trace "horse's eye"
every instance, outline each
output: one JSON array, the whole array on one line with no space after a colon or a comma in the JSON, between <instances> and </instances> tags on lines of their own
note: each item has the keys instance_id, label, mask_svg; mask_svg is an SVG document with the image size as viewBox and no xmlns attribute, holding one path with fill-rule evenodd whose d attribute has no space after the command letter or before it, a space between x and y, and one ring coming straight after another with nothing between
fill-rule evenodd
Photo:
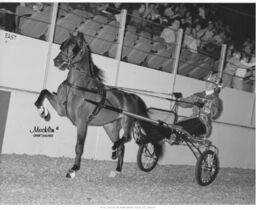
<instances>
[{"instance_id":1,"label":"horse's eye","mask_svg":"<svg viewBox=\"0 0 256 210\"><path fill-rule=\"evenodd\" d=\"M81 49L77 44L73 49L73 53L74 55L78 54L78 53Z\"/></svg>"}]
</instances>

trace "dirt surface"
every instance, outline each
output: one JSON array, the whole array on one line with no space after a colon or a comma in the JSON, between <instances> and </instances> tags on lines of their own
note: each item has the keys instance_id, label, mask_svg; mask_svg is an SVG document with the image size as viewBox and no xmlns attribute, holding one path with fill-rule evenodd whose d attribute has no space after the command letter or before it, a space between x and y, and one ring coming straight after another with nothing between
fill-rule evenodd
<instances>
[{"instance_id":1,"label":"dirt surface","mask_svg":"<svg viewBox=\"0 0 256 210\"><path fill-rule=\"evenodd\" d=\"M5 154L0 156L0 204L67 204L128 205L144 205L197 204L255 204L255 170L251 170L228 168L221 168L217 178L211 185L204 187L197 185L193 166L170 165L166 166L157 166L154 170L149 173L141 172L135 163L124 163L123 173L117 177L109 179L108 175L115 167L117 163L110 161L82 160L82 164L81 169L72 180L65 178L66 171L73 165L73 159L69 158L55 158L39 155L32 156L24 155L7 155Z\"/></svg>"}]
</instances>

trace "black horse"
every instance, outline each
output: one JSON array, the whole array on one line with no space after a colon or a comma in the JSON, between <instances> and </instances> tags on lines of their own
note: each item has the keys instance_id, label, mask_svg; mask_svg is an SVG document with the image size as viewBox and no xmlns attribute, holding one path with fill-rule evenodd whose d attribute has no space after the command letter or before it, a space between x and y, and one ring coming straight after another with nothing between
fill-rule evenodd
<instances>
[{"instance_id":1,"label":"black horse","mask_svg":"<svg viewBox=\"0 0 256 210\"><path fill-rule=\"evenodd\" d=\"M93 64L90 49L84 38L83 34L79 32L75 32L60 46L60 52L54 60L54 65L61 70L69 70L67 78L58 88L57 93L51 93L47 90L42 90L35 104L39 111L41 116L46 120L50 120L50 114L43 106L44 99L47 98L50 103L60 116L66 116L77 128L77 140L75 148L76 155L74 164L65 177L74 178L75 174L80 168L81 157L83 152L88 125L99 126L103 126L110 139L114 143L112 157L114 159L118 158L116 170L111 172L110 176L114 176L121 172L122 168L125 149L124 144L131 140L131 129L134 119L114 111L103 108L103 105L105 105L128 111L138 115L147 116L147 111L146 106L142 99L136 95L127 93L114 88L107 87L103 82L103 72ZM97 104L89 103L87 100L98 102ZM121 128L124 134L120 137Z\"/></svg>"}]
</instances>

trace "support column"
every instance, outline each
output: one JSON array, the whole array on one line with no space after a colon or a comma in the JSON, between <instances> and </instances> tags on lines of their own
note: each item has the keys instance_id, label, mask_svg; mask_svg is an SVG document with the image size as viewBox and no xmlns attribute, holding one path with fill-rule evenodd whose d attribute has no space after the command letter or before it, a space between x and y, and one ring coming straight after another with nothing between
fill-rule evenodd
<instances>
[{"instance_id":1,"label":"support column","mask_svg":"<svg viewBox=\"0 0 256 210\"><path fill-rule=\"evenodd\" d=\"M126 18L127 14L127 10L125 9L124 8L121 12L121 19L119 31L118 36L118 42L116 55L116 59L118 62L117 67L117 71L116 73L115 84L113 85L117 86L118 82L119 74L119 70L121 59L122 51L123 47L123 43L125 30Z\"/></svg>"},{"instance_id":2,"label":"support column","mask_svg":"<svg viewBox=\"0 0 256 210\"><path fill-rule=\"evenodd\" d=\"M176 45L175 56L174 54L175 58L175 59L173 63L173 70L172 75L173 73L172 86L171 93L175 92L175 85L177 72L178 70L179 60L181 49L182 44L183 30L181 29L179 29L178 33L178 37Z\"/></svg>"},{"instance_id":3,"label":"support column","mask_svg":"<svg viewBox=\"0 0 256 210\"><path fill-rule=\"evenodd\" d=\"M220 61L218 70L219 78L222 78L224 67L224 65L226 57L226 52L227 46L226 44L222 44L221 50Z\"/></svg>"},{"instance_id":4,"label":"support column","mask_svg":"<svg viewBox=\"0 0 256 210\"><path fill-rule=\"evenodd\" d=\"M58 7L58 3L53 3L52 13L51 20L51 24L49 30L48 44L49 44L47 56L45 72L43 84L43 89L47 88L46 87L47 80L48 74L50 63L51 55L52 51L52 47L54 35L56 22L57 18Z\"/></svg>"}]
</instances>

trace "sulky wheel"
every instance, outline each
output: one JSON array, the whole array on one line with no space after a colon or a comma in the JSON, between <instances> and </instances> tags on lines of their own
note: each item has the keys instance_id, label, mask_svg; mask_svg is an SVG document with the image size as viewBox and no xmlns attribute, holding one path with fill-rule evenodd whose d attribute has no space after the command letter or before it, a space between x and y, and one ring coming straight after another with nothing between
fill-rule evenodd
<instances>
[{"instance_id":1,"label":"sulky wheel","mask_svg":"<svg viewBox=\"0 0 256 210\"><path fill-rule=\"evenodd\" d=\"M159 156L157 150L157 145L151 144L153 143L148 142L140 145L139 148L137 155L137 164L140 169L145 172L148 172L152 170L156 165L158 161Z\"/></svg>"},{"instance_id":2,"label":"sulky wheel","mask_svg":"<svg viewBox=\"0 0 256 210\"><path fill-rule=\"evenodd\" d=\"M214 181L217 176L219 169L219 160L217 154L212 151L213 150L207 150L203 152L197 161L195 169L195 174L197 183L202 186L206 186L210 184Z\"/></svg>"}]
</instances>

